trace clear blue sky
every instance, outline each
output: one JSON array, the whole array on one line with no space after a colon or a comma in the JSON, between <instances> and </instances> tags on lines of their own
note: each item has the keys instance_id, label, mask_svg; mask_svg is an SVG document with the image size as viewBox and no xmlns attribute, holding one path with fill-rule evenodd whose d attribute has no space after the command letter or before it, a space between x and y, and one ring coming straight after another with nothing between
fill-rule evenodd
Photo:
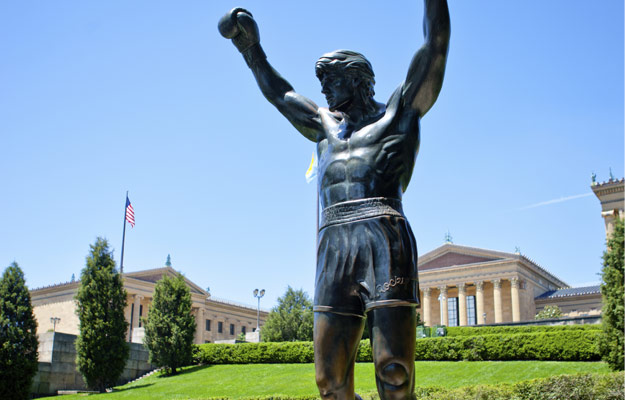
<instances>
[{"instance_id":1,"label":"clear blue sky","mask_svg":"<svg viewBox=\"0 0 625 400\"><path fill-rule=\"evenodd\" d=\"M370 59L376 73L376 100L384 102L405 76L410 59L422 43L422 2L295 1L65 1L5 1L0 4L0 199L0 268L18 261L31 288L69 281L73 273L79 276L90 246L99 235L108 239L119 262L125 194L128 189L136 212L136 227L126 231L125 271L162 267L169 253L174 267L218 297L254 305L253 288L268 290L260 306L270 309L288 285L306 290L312 297L315 265L315 187L303 178L315 145L302 138L262 96L237 50L217 33L217 20L232 7L242 5L252 11L260 26L261 40L271 63L302 94L325 106L313 65L321 54L341 47L360 51ZM404 196L404 208L412 225L421 255L441 245L448 229L456 244L513 252L515 247L570 285L598 282L605 237L599 202L590 191L590 175L594 170L599 181L607 180L610 168L617 179L624 175L624 133L623 2L567 0L451 1L452 36L445 82L439 100L422 121L422 144L410 187ZM568 200L531 207L547 201L579 195Z\"/></svg>"}]
</instances>

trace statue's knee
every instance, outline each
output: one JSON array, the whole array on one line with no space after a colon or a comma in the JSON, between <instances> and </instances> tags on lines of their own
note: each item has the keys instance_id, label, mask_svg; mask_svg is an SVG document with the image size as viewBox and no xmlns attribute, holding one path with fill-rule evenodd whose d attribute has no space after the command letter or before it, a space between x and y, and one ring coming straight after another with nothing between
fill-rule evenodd
<instances>
[{"instance_id":1,"label":"statue's knee","mask_svg":"<svg viewBox=\"0 0 625 400\"><path fill-rule=\"evenodd\" d=\"M400 386L406 383L409 377L408 372L405 367L400 364L396 363L390 363L381 369L380 373L380 377L383 382L395 386Z\"/></svg>"}]
</instances>

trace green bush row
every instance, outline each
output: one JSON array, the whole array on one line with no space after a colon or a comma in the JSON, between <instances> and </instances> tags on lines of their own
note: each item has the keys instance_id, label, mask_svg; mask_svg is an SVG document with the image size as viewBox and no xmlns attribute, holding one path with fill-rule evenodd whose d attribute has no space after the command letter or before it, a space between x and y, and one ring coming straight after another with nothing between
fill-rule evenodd
<instances>
[{"instance_id":1,"label":"green bush row","mask_svg":"<svg viewBox=\"0 0 625 400\"><path fill-rule=\"evenodd\" d=\"M579 361L595 361L601 358L598 344L601 330L573 330L557 332L531 333L508 335L464 336L417 339L415 355L417 360L453 361L462 360L478 361L485 360L524 360Z\"/></svg>"},{"instance_id":2,"label":"green bush row","mask_svg":"<svg viewBox=\"0 0 625 400\"><path fill-rule=\"evenodd\" d=\"M553 332L557 332L577 330L588 331L601 330L601 324L588 324L586 325L561 325L513 326L474 326L452 327L447 327L447 336L478 336L490 334L509 334L530 333Z\"/></svg>"},{"instance_id":3,"label":"green bush row","mask_svg":"<svg viewBox=\"0 0 625 400\"><path fill-rule=\"evenodd\" d=\"M201 364L241 364L264 363L314 363L313 342L262 342L260 343L220 344L210 343L196 346L194 353L194 362Z\"/></svg>"},{"instance_id":4,"label":"green bush row","mask_svg":"<svg viewBox=\"0 0 625 400\"><path fill-rule=\"evenodd\" d=\"M565 361L594 361L600 359L598 343L601 330L569 330L557 332L531 333L508 335L463 336L420 339L416 341L415 360L449 361L466 360L478 361L483 360L542 360ZM194 362L204 364L290 363L310 363L314 361L312 342L282 342L274 343L215 344L205 344L196 346L194 353ZM360 342L357 357L357 362L372 362L371 346L367 339Z\"/></svg>"}]
</instances>

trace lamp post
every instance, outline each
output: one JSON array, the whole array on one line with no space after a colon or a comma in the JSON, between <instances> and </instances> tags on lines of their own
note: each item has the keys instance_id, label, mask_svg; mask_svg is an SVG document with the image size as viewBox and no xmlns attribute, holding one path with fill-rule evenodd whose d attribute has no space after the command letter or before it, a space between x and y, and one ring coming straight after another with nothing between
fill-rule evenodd
<instances>
[{"instance_id":1,"label":"lamp post","mask_svg":"<svg viewBox=\"0 0 625 400\"><path fill-rule=\"evenodd\" d=\"M57 317L51 317L50 320L53 325L53 331L54 333L56 329L56 325L61 319Z\"/></svg>"},{"instance_id":2,"label":"lamp post","mask_svg":"<svg viewBox=\"0 0 625 400\"><path fill-rule=\"evenodd\" d=\"M256 331L260 330L259 329L259 325L260 307L260 299L264 296L265 292L265 289L261 289L259 293L259 289L255 289L253 292L254 297L258 299L257 314L257 324Z\"/></svg>"}]
</instances>

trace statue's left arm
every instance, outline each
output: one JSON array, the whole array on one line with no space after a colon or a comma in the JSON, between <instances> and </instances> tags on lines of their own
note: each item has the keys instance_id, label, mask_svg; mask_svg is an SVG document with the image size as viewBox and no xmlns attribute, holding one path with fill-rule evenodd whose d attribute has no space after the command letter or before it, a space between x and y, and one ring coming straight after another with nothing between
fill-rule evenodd
<instances>
[{"instance_id":1,"label":"statue's left arm","mask_svg":"<svg viewBox=\"0 0 625 400\"><path fill-rule=\"evenodd\" d=\"M425 115L435 102L441 89L446 65L450 34L450 21L447 0L425 0L424 29L425 43L414 56L411 62L406 79L403 84L401 96L403 104L416 111L419 117Z\"/></svg>"}]
</instances>

